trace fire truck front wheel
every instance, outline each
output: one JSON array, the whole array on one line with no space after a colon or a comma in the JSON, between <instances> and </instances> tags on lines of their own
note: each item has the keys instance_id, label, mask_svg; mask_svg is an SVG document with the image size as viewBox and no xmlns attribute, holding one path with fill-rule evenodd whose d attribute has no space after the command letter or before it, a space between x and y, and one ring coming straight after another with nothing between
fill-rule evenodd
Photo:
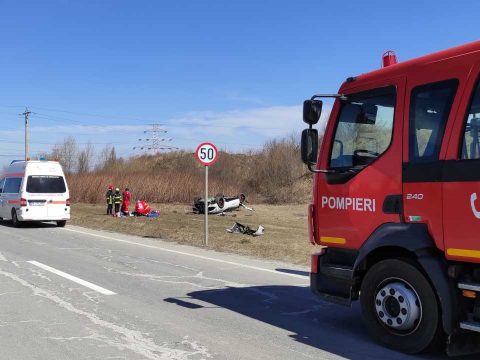
<instances>
[{"instance_id":1,"label":"fire truck front wheel","mask_svg":"<svg viewBox=\"0 0 480 360\"><path fill-rule=\"evenodd\" d=\"M389 259L375 264L367 273L362 282L360 298L363 316L371 336L377 341L396 350L411 354L419 353L428 351L439 345L443 338L439 305L435 292L422 272L409 260Z\"/></svg>"}]
</instances>

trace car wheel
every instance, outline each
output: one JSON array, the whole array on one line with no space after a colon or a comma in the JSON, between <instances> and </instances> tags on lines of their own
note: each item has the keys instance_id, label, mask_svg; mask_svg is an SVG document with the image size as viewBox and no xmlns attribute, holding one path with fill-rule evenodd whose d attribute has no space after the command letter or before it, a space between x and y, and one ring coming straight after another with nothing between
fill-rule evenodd
<instances>
[{"instance_id":1,"label":"car wheel","mask_svg":"<svg viewBox=\"0 0 480 360\"><path fill-rule=\"evenodd\" d=\"M246 201L246 197L245 194L241 193L238 196L240 203L241 204L242 204Z\"/></svg>"},{"instance_id":2,"label":"car wheel","mask_svg":"<svg viewBox=\"0 0 480 360\"><path fill-rule=\"evenodd\" d=\"M21 225L20 220L19 222L18 217L15 209L12 209L11 218L12 216L12 225L15 227L20 227Z\"/></svg>"},{"instance_id":3,"label":"car wheel","mask_svg":"<svg viewBox=\"0 0 480 360\"><path fill-rule=\"evenodd\" d=\"M215 201L220 209L222 209L225 205L225 200L223 194L218 194L217 196L216 194Z\"/></svg>"},{"instance_id":4,"label":"car wheel","mask_svg":"<svg viewBox=\"0 0 480 360\"><path fill-rule=\"evenodd\" d=\"M362 281L360 298L362 311L367 327L372 337L379 342L398 351L413 354L427 351L439 345L444 338L441 323L441 318L439 304L434 290L425 276L413 263L407 260L389 259L375 264L367 273Z\"/></svg>"},{"instance_id":5,"label":"car wheel","mask_svg":"<svg viewBox=\"0 0 480 360\"><path fill-rule=\"evenodd\" d=\"M58 228L59 227L65 227L67 222L66 220L60 220L62 221L57 221L56 223Z\"/></svg>"}]
</instances>

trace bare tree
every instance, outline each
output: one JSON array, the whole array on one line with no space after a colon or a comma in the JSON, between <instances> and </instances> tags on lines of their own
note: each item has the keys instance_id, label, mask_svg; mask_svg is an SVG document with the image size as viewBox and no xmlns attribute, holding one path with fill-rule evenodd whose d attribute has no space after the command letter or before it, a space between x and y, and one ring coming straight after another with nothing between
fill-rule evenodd
<instances>
[{"instance_id":1,"label":"bare tree","mask_svg":"<svg viewBox=\"0 0 480 360\"><path fill-rule=\"evenodd\" d=\"M99 160L97 165L97 169L105 169L110 167L114 165L118 162L119 159L117 158L116 151L115 147L111 145L106 145L104 149L102 149L99 156Z\"/></svg>"},{"instance_id":2,"label":"bare tree","mask_svg":"<svg viewBox=\"0 0 480 360\"><path fill-rule=\"evenodd\" d=\"M78 158L78 168L77 172L80 174L89 172L91 168L94 152L94 148L92 144L91 143L87 143L84 149L79 153Z\"/></svg>"},{"instance_id":3,"label":"bare tree","mask_svg":"<svg viewBox=\"0 0 480 360\"><path fill-rule=\"evenodd\" d=\"M99 170L104 168L106 163L108 162L108 160L110 152L110 145L106 145L100 152L97 164L96 165L96 169Z\"/></svg>"},{"instance_id":4,"label":"bare tree","mask_svg":"<svg viewBox=\"0 0 480 360\"><path fill-rule=\"evenodd\" d=\"M57 144L53 147L52 152L52 157L57 159L62 164L63 168L66 173L73 173L77 167L77 163L78 157L77 158L78 151L78 147L75 139L71 136L64 139L63 143Z\"/></svg>"},{"instance_id":5,"label":"bare tree","mask_svg":"<svg viewBox=\"0 0 480 360\"><path fill-rule=\"evenodd\" d=\"M117 160L116 150L114 146L113 145L110 152L109 160L108 158L109 164L110 165L116 164Z\"/></svg>"}]
</instances>

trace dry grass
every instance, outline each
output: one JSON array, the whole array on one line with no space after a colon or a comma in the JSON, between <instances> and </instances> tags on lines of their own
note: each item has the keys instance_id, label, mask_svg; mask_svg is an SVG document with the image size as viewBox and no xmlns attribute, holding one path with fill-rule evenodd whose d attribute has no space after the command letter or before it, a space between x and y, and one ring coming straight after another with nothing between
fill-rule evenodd
<instances>
[{"instance_id":1,"label":"dry grass","mask_svg":"<svg viewBox=\"0 0 480 360\"><path fill-rule=\"evenodd\" d=\"M150 202L167 203L189 203L197 196L202 196L204 180L204 168L197 163L192 153L177 150L177 152L112 161L94 171L68 175L68 182L73 202L92 203L103 203L107 186L111 184L122 189L129 187L134 199L144 199ZM209 168L209 184L210 194L222 193L231 196L243 192L252 201L274 204L283 203L306 203L310 197L312 177L300 160L300 154L297 138L292 138L268 142L260 151L243 154L220 153L218 162Z\"/></svg>"},{"instance_id":2,"label":"dry grass","mask_svg":"<svg viewBox=\"0 0 480 360\"><path fill-rule=\"evenodd\" d=\"M311 247L308 242L307 227L307 205L256 205L253 213L243 209L234 212L227 216L209 215L209 248L217 250L267 259L279 260L291 263L305 265L309 262ZM203 246L203 215L196 215L185 212L190 210L190 206L186 205L171 204L153 205L152 208L160 210L161 214L158 218L133 217L127 218L114 218L104 215L105 211L104 206L87 204L75 204L72 208L72 224L93 228L118 232L153 238L160 238L190 245ZM232 226L235 221L256 228L259 224L265 227L265 235L258 237L254 237L238 234L229 234L224 230Z\"/></svg>"}]
</instances>

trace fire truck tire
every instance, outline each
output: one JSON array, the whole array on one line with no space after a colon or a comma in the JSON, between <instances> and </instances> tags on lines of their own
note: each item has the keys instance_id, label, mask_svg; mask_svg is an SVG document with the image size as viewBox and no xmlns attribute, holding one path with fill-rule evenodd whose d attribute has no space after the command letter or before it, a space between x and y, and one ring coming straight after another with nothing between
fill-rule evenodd
<instances>
[{"instance_id":1,"label":"fire truck tire","mask_svg":"<svg viewBox=\"0 0 480 360\"><path fill-rule=\"evenodd\" d=\"M367 273L362 282L360 299L363 316L367 327L372 337L377 341L395 350L410 354L427 352L441 345L444 340L439 303L434 290L427 279L419 269L415 266L414 262L407 259L388 259L375 264Z\"/></svg>"},{"instance_id":2,"label":"fire truck tire","mask_svg":"<svg viewBox=\"0 0 480 360\"><path fill-rule=\"evenodd\" d=\"M21 222L19 220L15 209L12 209L11 213L11 217L12 225L15 227L19 227L21 226Z\"/></svg>"}]
</instances>

